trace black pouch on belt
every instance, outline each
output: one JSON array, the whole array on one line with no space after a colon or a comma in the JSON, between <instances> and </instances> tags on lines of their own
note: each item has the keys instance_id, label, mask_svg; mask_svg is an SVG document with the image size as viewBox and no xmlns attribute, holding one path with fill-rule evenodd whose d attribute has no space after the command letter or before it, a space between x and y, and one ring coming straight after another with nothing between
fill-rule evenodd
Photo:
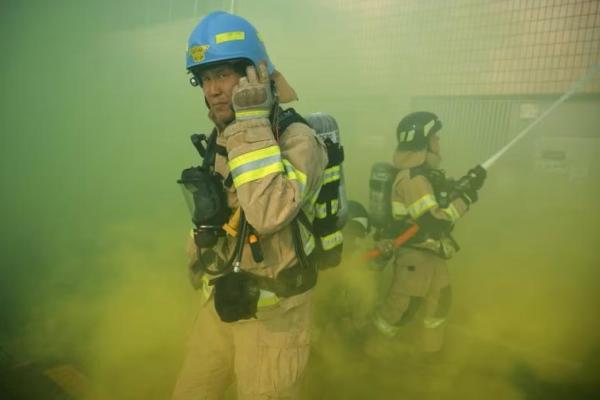
<instances>
[{"instance_id":1,"label":"black pouch on belt","mask_svg":"<svg viewBox=\"0 0 600 400\"><path fill-rule=\"evenodd\" d=\"M244 319L256 318L258 301L260 296L260 289L256 277L249 273L242 271L228 273L214 280L214 300L215 308L221 320L225 322L233 322Z\"/></svg>"}]
</instances>

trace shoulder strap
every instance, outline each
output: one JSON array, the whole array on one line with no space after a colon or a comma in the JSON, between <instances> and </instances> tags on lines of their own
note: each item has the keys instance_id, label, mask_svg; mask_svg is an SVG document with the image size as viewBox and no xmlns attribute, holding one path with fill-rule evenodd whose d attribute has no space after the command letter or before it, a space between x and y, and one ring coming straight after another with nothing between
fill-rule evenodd
<instances>
[{"instance_id":1,"label":"shoulder strap","mask_svg":"<svg viewBox=\"0 0 600 400\"><path fill-rule=\"evenodd\" d=\"M283 135L289 126L294 123L302 123L308 126L308 122L298 113L292 108L284 110L278 107L272 115L270 120L274 131L274 133L277 139Z\"/></svg>"},{"instance_id":2,"label":"shoulder strap","mask_svg":"<svg viewBox=\"0 0 600 400\"><path fill-rule=\"evenodd\" d=\"M216 146L217 146L216 142L217 132L214 128L207 140L206 152L205 156L203 160L202 167L208 170L214 167L215 162Z\"/></svg>"}]
</instances>

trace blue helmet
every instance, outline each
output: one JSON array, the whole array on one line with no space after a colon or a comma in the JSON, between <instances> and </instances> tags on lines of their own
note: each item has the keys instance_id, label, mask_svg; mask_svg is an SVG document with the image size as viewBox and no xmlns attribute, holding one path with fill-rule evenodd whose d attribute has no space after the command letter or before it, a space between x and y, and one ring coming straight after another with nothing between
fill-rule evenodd
<instances>
[{"instance_id":1,"label":"blue helmet","mask_svg":"<svg viewBox=\"0 0 600 400\"><path fill-rule=\"evenodd\" d=\"M193 67L204 66L223 61L244 59L250 61L256 68L261 61L266 61L269 74L273 73L274 69L260 35L254 27L244 18L221 11L217 11L209 14L202 19L194 29L189 37L186 58L186 67L189 71Z\"/></svg>"}]
</instances>

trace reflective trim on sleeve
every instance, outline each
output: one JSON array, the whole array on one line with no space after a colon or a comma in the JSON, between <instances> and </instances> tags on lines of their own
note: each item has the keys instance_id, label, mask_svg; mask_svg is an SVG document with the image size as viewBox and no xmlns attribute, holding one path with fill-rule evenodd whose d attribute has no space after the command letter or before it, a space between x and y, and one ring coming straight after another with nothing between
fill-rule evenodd
<instances>
[{"instance_id":1,"label":"reflective trim on sleeve","mask_svg":"<svg viewBox=\"0 0 600 400\"><path fill-rule=\"evenodd\" d=\"M373 323L378 330L380 332L384 335L388 337L392 337L396 335L399 331L399 327L394 326L381 317L377 312L373 318Z\"/></svg>"},{"instance_id":2,"label":"reflective trim on sleeve","mask_svg":"<svg viewBox=\"0 0 600 400\"><path fill-rule=\"evenodd\" d=\"M228 163L233 179L234 185L237 187L254 180L260 179L272 173L282 172L284 169L281 159L280 150L278 146L272 146L244 154L233 159Z\"/></svg>"},{"instance_id":3,"label":"reflective trim on sleeve","mask_svg":"<svg viewBox=\"0 0 600 400\"><path fill-rule=\"evenodd\" d=\"M437 206L437 203L433 194L427 194L422 197L413 203L408 207L408 211L413 218L415 219L419 217L429 210Z\"/></svg>"},{"instance_id":4,"label":"reflective trim on sleeve","mask_svg":"<svg viewBox=\"0 0 600 400\"><path fill-rule=\"evenodd\" d=\"M404 203L400 202L393 201L392 204L392 214L395 219L401 219L405 218L408 214L408 211Z\"/></svg>"},{"instance_id":5,"label":"reflective trim on sleeve","mask_svg":"<svg viewBox=\"0 0 600 400\"><path fill-rule=\"evenodd\" d=\"M343 236L342 232L338 230L331 234L321 237L320 239L324 250L329 250L343 243Z\"/></svg>"},{"instance_id":6,"label":"reflective trim on sleeve","mask_svg":"<svg viewBox=\"0 0 600 400\"><path fill-rule=\"evenodd\" d=\"M307 178L305 174L301 171L293 166L289 160L283 158L283 162L288 180L294 180L298 182L300 186L301 192L301 198L304 198L305 190L306 190Z\"/></svg>"},{"instance_id":7,"label":"reflective trim on sleeve","mask_svg":"<svg viewBox=\"0 0 600 400\"><path fill-rule=\"evenodd\" d=\"M451 219L451 222L456 222L460 217L460 215L454 204L450 204L447 208L441 210Z\"/></svg>"},{"instance_id":8,"label":"reflective trim on sleeve","mask_svg":"<svg viewBox=\"0 0 600 400\"><path fill-rule=\"evenodd\" d=\"M227 163L232 174L234 170L240 166L269 157L274 156L280 156L281 152L279 146L275 145L246 153L234 158Z\"/></svg>"},{"instance_id":9,"label":"reflective trim on sleeve","mask_svg":"<svg viewBox=\"0 0 600 400\"><path fill-rule=\"evenodd\" d=\"M235 187L239 187L246 183L256 180L261 179L271 174L279 172L283 172L284 169L282 164L278 162L279 163L266 166L255 170L249 171L238 176L233 179Z\"/></svg>"},{"instance_id":10,"label":"reflective trim on sleeve","mask_svg":"<svg viewBox=\"0 0 600 400\"><path fill-rule=\"evenodd\" d=\"M335 166L325 169L323 176L323 185L326 184L333 182L337 180L340 180L341 175L340 172L340 165L335 165Z\"/></svg>"},{"instance_id":11,"label":"reflective trim on sleeve","mask_svg":"<svg viewBox=\"0 0 600 400\"><path fill-rule=\"evenodd\" d=\"M443 324L445 323L446 319L442 318L429 317L424 319L424 327L428 329L434 329L439 327Z\"/></svg>"}]
</instances>

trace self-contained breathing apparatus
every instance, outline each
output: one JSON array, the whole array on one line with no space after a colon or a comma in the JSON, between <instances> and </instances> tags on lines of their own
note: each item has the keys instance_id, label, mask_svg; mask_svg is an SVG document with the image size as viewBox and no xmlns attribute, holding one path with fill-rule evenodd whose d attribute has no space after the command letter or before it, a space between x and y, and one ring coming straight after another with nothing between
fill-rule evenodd
<instances>
[{"instance_id":1,"label":"self-contained breathing apparatus","mask_svg":"<svg viewBox=\"0 0 600 400\"><path fill-rule=\"evenodd\" d=\"M263 260L260 238L254 229L247 221L242 210L232 211L227 205L224 186L231 185L231 176L224 178L214 171L215 156L217 152L226 156L226 150L216 144L216 129L208 138L204 135L192 135L192 142L204 160L201 166L188 168L182 171L180 182L194 223L194 240L197 247L198 257L192 268L202 273L215 276L210 282L214 287L214 302L217 313L224 322L232 322L256 317L261 288L274 293L279 297L290 297L304 292L315 286L317 278L317 269L338 264L341 256L341 240L332 248L339 256L318 244L312 254L306 256L300 232L300 222L322 243L325 235L340 228L343 224L340 217L345 199L340 202L341 163L343 156L338 136L337 143L330 139L326 141L329 160L322 187L317 198L317 204L323 204L322 218L317 218L311 223L302 210L291 224L294 247L299 263L280 272L275 279L256 275L242 269L240 265L244 248L249 247L254 261L258 263ZM292 109L284 110L277 108L271 121L277 138L294 122L309 124ZM229 260L222 260L214 249L220 237L225 237L228 233L237 237L235 248Z\"/></svg>"},{"instance_id":2,"label":"self-contained breathing apparatus","mask_svg":"<svg viewBox=\"0 0 600 400\"><path fill-rule=\"evenodd\" d=\"M338 125L333 117L324 113L311 113L306 118L309 126L314 129L326 146L328 157L328 163L324 172L323 183L315 205L315 217L312 225L313 231L317 238L316 259L320 270L337 266L341 261L343 246L343 238L342 229L347 219L348 205L345 189L343 170L344 152L341 143Z\"/></svg>"}]
</instances>

